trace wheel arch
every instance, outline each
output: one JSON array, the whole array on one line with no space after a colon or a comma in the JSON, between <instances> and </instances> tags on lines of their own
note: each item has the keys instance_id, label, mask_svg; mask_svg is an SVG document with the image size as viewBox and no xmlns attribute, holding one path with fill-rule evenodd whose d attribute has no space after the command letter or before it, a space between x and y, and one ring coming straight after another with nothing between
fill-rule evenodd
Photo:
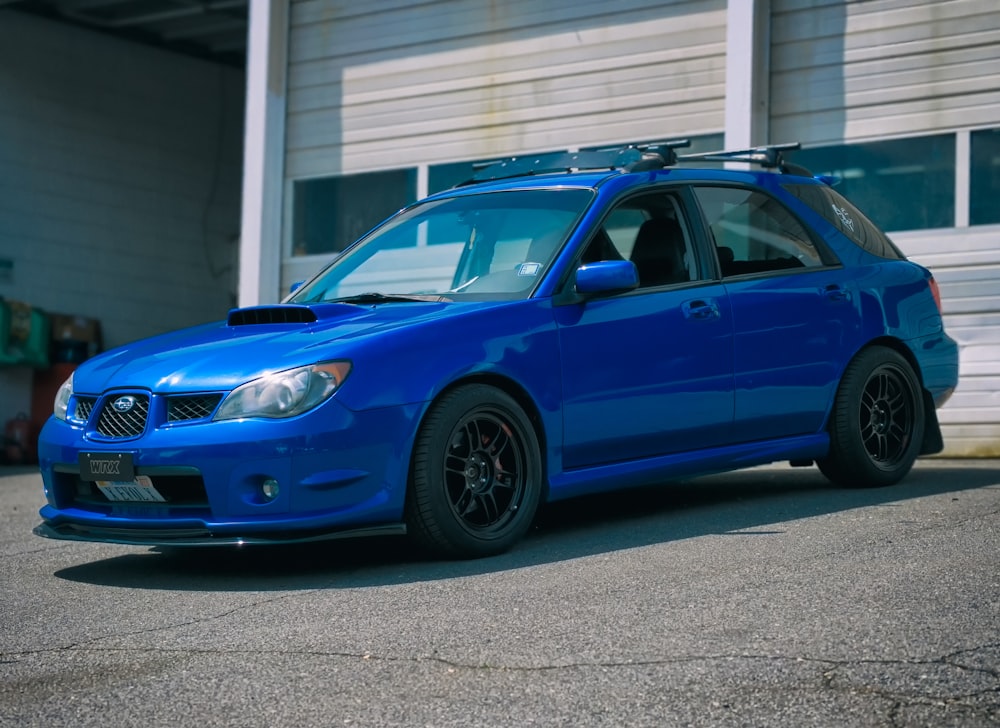
<instances>
[{"instance_id":1,"label":"wheel arch","mask_svg":"<svg viewBox=\"0 0 1000 728\"><path fill-rule=\"evenodd\" d=\"M853 355L851 362L864 351L877 346L891 349L904 358L910 366L916 377L923 401L925 424L919 455L925 455L934 454L943 451L943 438L936 412L936 406L932 395L924 385L924 377L919 361L911 349L900 339L890 336L881 336L869 341ZM845 364L844 371L848 368Z\"/></svg>"},{"instance_id":2,"label":"wheel arch","mask_svg":"<svg viewBox=\"0 0 1000 728\"><path fill-rule=\"evenodd\" d=\"M513 379L494 372L477 372L462 377L453 381L436 394L433 400L428 402L418 424L417 431L421 427L435 403L450 392L460 387L471 384L481 384L490 386L508 395L521 407L531 424L538 443L542 469L541 498L542 504L548 500L549 488L549 467L547 453L548 438L541 411L534 399L525 388ZM413 453L411 450L410 459L412 464Z\"/></svg>"},{"instance_id":3,"label":"wheel arch","mask_svg":"<svg viewBox=\"0 0 1000 728\"><path fill-rule=\"evenodd\" d=\"M901 340L897 338L889 336L881 336L870 341L855 354L856 358L862 351L876 346L880 346L891 349L902 356L910 365L917 377L918 383L922 390L924 388L923 379L923 374L918 360L910 348Z\"/></svg>"}]
</instances>

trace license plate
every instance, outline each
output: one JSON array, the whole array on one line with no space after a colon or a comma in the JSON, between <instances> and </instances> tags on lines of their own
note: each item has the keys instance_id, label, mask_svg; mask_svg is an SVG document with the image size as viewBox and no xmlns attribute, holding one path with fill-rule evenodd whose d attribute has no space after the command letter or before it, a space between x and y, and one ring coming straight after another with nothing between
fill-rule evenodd
<instances>
[{"instance_id":1,"label":"license plate","mask_svg":"<svg viewBox=\"0 0 1000 728\"><path fill-rule=\"evenodd\" d=\"M135 476L134 467L131 453L80 453L78 457L81 481L132 481Z\"/></svg>"},{"instance_id":2,"label":"license plate","mask_svg":"<svg viewBox=\"0 0 1000 728\"><path fill-rule=\"evenodd\" d=\"M138 475L131 481L109 481L101 480L97 481L97 485L100 490L110 501L119 502L166 502L165 498L156 490L148 476Z\"/></svg>"},{"instance_id":3,"label":"license plate","mask_svg":"<svg viewBox=\"0 0 1000 728\"><path fill-rule=\"evenodd\" d=\"M160 519L169 517L170 511L169 507L164 505L159 505L128 503L116 502L111 508L111 515L120 518L147 519Z\"/></svg>"}]
</instances>

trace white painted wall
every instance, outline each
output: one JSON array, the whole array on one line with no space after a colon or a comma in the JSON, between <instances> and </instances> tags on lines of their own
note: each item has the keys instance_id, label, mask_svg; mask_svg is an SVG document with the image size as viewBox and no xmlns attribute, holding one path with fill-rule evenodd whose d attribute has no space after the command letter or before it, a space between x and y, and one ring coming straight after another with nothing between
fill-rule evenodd
<instances>
[{"instance_id":1,"label":"white painted wall","mask_svg":"<svg viewBox=\"0 0 1000 728\"><path fill-rule=\"evenodd\" d=\"M107 345L114 346L163 331L223 317L236 298L235 262L239 229L244 78L243 72L0 8L0 258L14 260L12 280L0 280L0 297L24 301L48 311L99 318ZM29 405L31 373L17 368L0 368L0 424Z\"/></svg>"}]
</instances>

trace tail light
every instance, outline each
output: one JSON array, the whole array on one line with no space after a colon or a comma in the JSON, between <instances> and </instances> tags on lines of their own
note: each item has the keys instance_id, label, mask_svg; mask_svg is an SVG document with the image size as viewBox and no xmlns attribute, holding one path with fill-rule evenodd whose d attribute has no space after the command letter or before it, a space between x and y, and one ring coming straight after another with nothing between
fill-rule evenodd
<instances>
[{"instance_id":1,"label":"tail light","mask_svg":"<svg viewBox=\"0 0 1000 728\"><path fill-rule=\"evenodd\" d=\"M938 285L932 275L929 280L929 286L938 309L939 313L943 313L943 310L940 292Z\"/></svg>"}]
</instances>

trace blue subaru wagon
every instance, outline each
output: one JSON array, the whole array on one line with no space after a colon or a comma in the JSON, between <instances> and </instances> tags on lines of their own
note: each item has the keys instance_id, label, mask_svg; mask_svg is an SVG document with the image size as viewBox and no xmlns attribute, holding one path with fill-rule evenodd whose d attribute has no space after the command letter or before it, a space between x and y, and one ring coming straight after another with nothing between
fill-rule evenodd
<instances>
[{"instance_id":1,"label":"blue subaru wagon","mask_svg":"<svg viewBox=\"0 0 1000 728\"><path fill-rule=\"evenodd\" d=\"M429 552L447 558L499 554L524 536L542 502L774 462L813 465L841 487L887 486L904 478L918 456L943 449L936 412L957 386L958 348L944 331L936 282L926 269L907 260L882 231L825 181L783 161L783 147L677 157L672 144L658 144L498 161L479 170L470 182L417 202L376 227L280 304L233 309L225 320L133 343L90 359L62 386L39 441L40 464L47 500L36 534L51 538L169 546L290 542L375 534L407 534Z\"/></svg>"}]
</instances>

